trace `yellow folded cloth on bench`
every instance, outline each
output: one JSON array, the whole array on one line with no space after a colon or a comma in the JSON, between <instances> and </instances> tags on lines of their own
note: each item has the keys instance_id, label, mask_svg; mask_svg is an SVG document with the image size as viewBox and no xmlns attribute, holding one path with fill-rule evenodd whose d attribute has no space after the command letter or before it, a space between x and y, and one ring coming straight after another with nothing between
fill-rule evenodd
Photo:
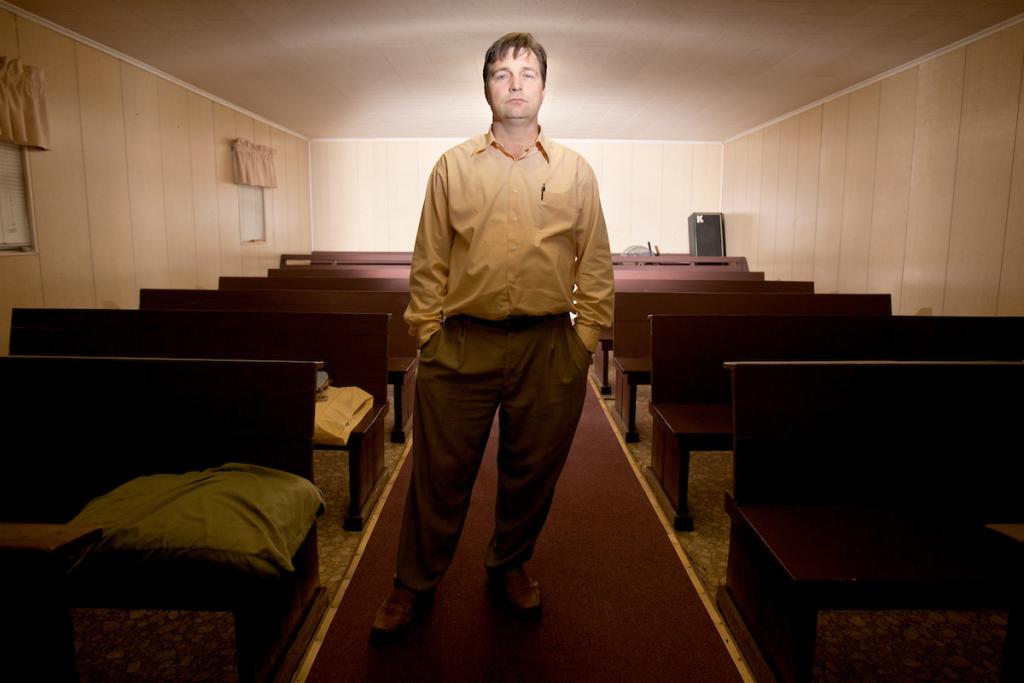
<instances>
[{"instance_id":1,"label":"yellow folded cloth on bench","mask_svg":"<svg viewBox=\"0 0 1024 683\"><path fill-rule=\"evenodd\" d=\"M317 401L315 405L315 423L313 439L315 444L334 445L346 445L352 430L372 408L373 396L358 387L350 386L348 387L327 387L325 399Z\"/></svg>"}]
</instances>

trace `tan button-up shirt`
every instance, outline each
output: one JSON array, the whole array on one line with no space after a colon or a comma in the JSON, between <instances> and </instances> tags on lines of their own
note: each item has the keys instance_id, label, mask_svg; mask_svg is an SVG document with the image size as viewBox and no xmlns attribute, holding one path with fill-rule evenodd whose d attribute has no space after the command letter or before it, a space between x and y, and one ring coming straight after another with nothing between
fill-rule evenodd
<instances>
[{"instance_id":1,"label":"tan button-up shirt","mask_svg":"<svg viewBox=\"0 0 1024 683\"><path fill-rule=\"evenodd\" d=\"M601 330L612 325L614 282L607 232L593 170L579 154L542 136L520 159L513 159L487 132L449 150L437 162L429 179L409 275L411 299L404 318L421 345L437 331L446 317L462 314L493 320L523 315L534 316L569 312L576 313L576 331L588 350L594 350Z\"/></svg>"}]
</instances>

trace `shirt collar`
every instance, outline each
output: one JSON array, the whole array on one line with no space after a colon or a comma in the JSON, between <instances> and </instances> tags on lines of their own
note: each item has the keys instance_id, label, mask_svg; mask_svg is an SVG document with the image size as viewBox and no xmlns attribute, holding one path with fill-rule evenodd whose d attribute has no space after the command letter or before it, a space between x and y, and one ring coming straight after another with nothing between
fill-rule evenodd
<instances>
[{"instance_id":1,"label":"shirt collar","mask_svg":"<svg viewBox=\"0 0 1024 683\"><path fill-rule=\"evenodd\" d=\"M486 134L480 138L480 142L473 151L473 156L493 146L499 150L503 149L493 136L493 130L489 128ZM539 150L546 160L550 163L550 144L541 127L539 127L539 134L537 139L534 144Z\"/></svg>"}]
</instances>

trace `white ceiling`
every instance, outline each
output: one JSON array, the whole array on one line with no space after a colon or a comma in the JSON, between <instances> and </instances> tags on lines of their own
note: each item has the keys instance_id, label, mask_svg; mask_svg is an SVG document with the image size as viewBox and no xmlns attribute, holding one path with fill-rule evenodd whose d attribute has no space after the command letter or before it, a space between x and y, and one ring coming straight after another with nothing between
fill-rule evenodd
<instances>
[{"instance_id":1,"label":"white ceiling","mask_svg":"<svg viewBox=\"0 0 1024 683\"><path fill-rule=\"evenodd\" d=\"M492 41L508 31L530 31L543 43L549 54L548 84L541 122L551 137L585 139L725 140L741 132L954 43L1024 12L1023 0L329 0L11 0L13 4L309 138L357 137L465 137L484 130L489 120L481 78L482 56Z\"/></svg>"}]
</instances>

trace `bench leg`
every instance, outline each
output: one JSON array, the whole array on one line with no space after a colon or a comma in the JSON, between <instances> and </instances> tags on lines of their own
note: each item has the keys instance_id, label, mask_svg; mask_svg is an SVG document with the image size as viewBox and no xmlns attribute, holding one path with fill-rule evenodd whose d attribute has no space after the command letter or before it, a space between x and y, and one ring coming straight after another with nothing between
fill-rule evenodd
<instances>
[{"instance_id":1,"label":"bench leg","mask_svg":"<svg viewBox=\"0 0 1024 683\"><path fill-rule=\"evenodd\" d=\"M624 435L626 442L636 442L641 439L636 424L636 411L638 378L636 374L624 372L616 365L615 374L616 378L615 393L615 413L621 425L625 431Z\"/></svg>"},{"instance_id":2,"label":"bench leg","mask_svg":"<svg viewBox=\"0 0 1024 683\"><path fill-rule=\"evenodd\" d=\"M326 590L319 583L317 540L315 527L294 557L296 571L274 582L274 586L260 587L258 594L234 610L239 680L243 682L287 681L291 680L329 602Z\"/></svg>"},{"instance_id":3,"label":"bench leg","mask_svg":"<svg viewBox=\"0 0 1024 683\"><path fill-rule=\"evenodd\" d=\"M651 447L651 464L650 471L658 487L656 491L660 503L667 514L673 517L673 528L678 531L692 531L694 527L693 518L688 509L688 478L690 455L689 447L681 436L674 433L656 416L652 422Z\"/></svg>"},{"instance_id":4,"label":"bench leg","mask_svg":"<svg viewBox=\"0 0 1024 683\"><path fill-rule=\"evenodd\" d=\"M343 529L351 531L361 531L373 505L385 485L383 450L383 421L378 421L376 427L364 435L352 435L347 446L349 462L349 505L343 523Z\"/></svg>"},{"instance_id":5,"label":"bench leg","mask_svg":"<svg viewBox=\"0 0 1024 683\"><path fill-rule=\"evenodd\" d=\"M0 587L3 599L5 620L15 628L5 636L0 648L6 680L78 681L75 657L73 625L64 583L66 567L46 556L34 557L30 554L24 558L13 552L3 555L4 570L4 585Z\"/></svg>"},{"instance_id":6,"label":"bench leg","mask_svg":"<svg viewBox=\"0 0 1024 683\"><path fill-rule=\"evenodd\" d=\"M404 429L404 414L403 410L405 403L403 399L404 378L392 382L393 410L393 428L390 434L390 440L394 443L404 443L406 435Z\"/></svg>"},{"instance_id":7,"label":"bench leg","mask_svg":"<svg viewBox=\"0 0 1024 683\"><path fill-rule=\"evenodd\" d=\"M743 629L750 637L746 643L739 639L738 643L752 649L743 654L750 660L763 661L777 680L783 683L811 683L817 620L817 608L801 599L795 592L792 584L769 552L750 529L738 528L735 520L731 526L726 580L724 588L735 616L742 621Z\"/></svg>"},{"instance_id":8,"label":"bench leg","mask_svg":"<svg viewBox=\"0 0 1024 683\"><path fill-rule=\"evenodd\" d=\"M413 410L415 385L418 367L414 366L406 371L398 373L389 372L389 382L392 386L393 406L393 422L390 440L394 443L405 443L411 423Z\"/></svg>"},{"instance_id":9,"label":"bench leg","mask_svg":"<svg viewBox=\"0 0 1024 683\"><path fill-rule=\"evenodd\" d=\"M1004 648L1004 659L1000 679L1002 683L1018 682L1024 679L1024 642L1021 621L1022 616L1021 603L1019 597L1009 611L1007 631Z\"/></svg>"},{"instance_id":10,"label":"bench leg","mask_svg":"<svg viewBox=\"0 0 1024 683\"><path fill-rule=\"evenodd\" d=\"M349 502L347 511L343 521L343 529L349 531L362 531L364 523L361 502L363 496L362 475L363 467L360 444L350 439L347 452L349 464Z\"/></svg>"},{"instance_id":11,"label":"bench leg","mask_svg":"<svg viewBox=\"0 0 1024 683\"><path fill-rule=\"evenodd\" d=\"M690 466L691 452L684 436L677 436L676 440L677 446L677 455L679 462L679 468L677 488L677 505L673 524L675 529L681 531L692 531L694 527L694 520L688 505L688 478Z\"/></svg>"},{"instance_id":12,"label":"bench leg","mask_svg":"<svg viewBox=\"0 0 1024 683\"><path fill-rule=\"evenodd\" d=\"M600 364L600 378L601 382L600 391L601 395L609 395L613 392L609 379L609 374L610 346L601 341L599 350Z\"/></svg>"},{"instance_id":13,"label":"bench leg","mask_svg":"<svg viewBox=\"0 0 1024 683\"><path fill-rule=\"evenodd\" d=\"M627 372L615 363L615 414L622 425L626 430L626 442L632 443L640 440L640 433L637 429L637 386L641 384L650 384L650 373Z\"/></svg>"},{"instance_id":14,"label":"bench leg","mask_svg":"<svg viewBox=\"0 0 1024 683\"><path fill-rule=\"evenodd\" d=\"M630 383L629 388L628 416L627 431L625 436L626 442L638 442L640 438L636 423L637 399L637 385Z\"/></svg>"},{"instance_id":15,"label":"bench leg","mask_svg":"<svg viewBox=\"0 0 1024 683\"><path fill-rule=\"evenodd\" d=\"M636 385L629 381L629 377L623 373L617 371L615 392L616 396L615 406L617 415L621 424L625 428L624 438L628 444L640 441L640 436L636 426L636 413L637 391Z\"/></svg>"}]
</instances>

